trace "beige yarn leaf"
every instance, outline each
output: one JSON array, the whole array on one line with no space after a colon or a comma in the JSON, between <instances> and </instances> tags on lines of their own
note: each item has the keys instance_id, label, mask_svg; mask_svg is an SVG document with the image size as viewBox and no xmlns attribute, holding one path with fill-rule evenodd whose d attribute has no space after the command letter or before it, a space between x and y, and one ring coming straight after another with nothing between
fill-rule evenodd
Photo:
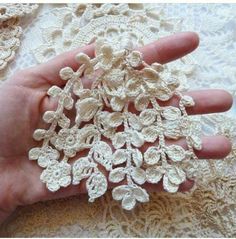
<instances>
[{"instance_id":1,"label":"beige yarn leaf","mask_svg":"<svg viewBox=\"0 0 236 239\"><path fill-rule=\"evenodd\" d=\"M154 109L147 109L143 111L142 111L140 115L140 120L142 124L146 126L152 124L156 119L156 115L157 115Z\"/></svg>"},{"instance_id":2,"label":"beige yarn leaf","mask_svg":"<svg viewBox=\"0 0 236 239\"><path fill-rule=\"evenodd\" d=\"M158 183L162 178L163 174L163 171L161 167L159 167L153 166L155 167L151 167L147 168L146 172L146 176L147 182L154 184Z\"/></svg>"},{"instance_id":3,"label":"beige yarn leaf","mask_svg":"<svg viewBox=\"0 0 236 239\"><path fill-rule=\"evenodd\" d=\"M152 125L150 126L144 127L141 132L142 132L145 141L148 142L154 143L157 139L161 132L162 131L160 125L159 127L154 125Z\"/></svg>"},{"instance_id":4,"label":"beige yarn leaf","mask_svg":"<svg viewBox=\"0 0 236 239\"><path fill-rule=\"evenodd\" d=\"M172 183L166 175L164 175L163 180L163 184L164 190L166 190L168 192L173 193L177 192L177 191L179 187L179 185Z\"/></svg>"},{"instance_id":5,"label":"beige yarn leaf","mask_svg":"<svg viewBox=\"0 0 236 239\"><path fill-rule=\"evenodd\" d=\"M136 167L141 167L143 162L143 156L139 149L133 149L131 152L131 158L133 162Z\"/></svg>"},{"instance_id":6,"label":"beige yarn leaf","mask_svg":"<svg viewBox=\"0 0 236 239\"><path fill-rule=\"evenodd\" d=\"M122 181L123 180L124 180L126 172L125 172L123 167L118 167L120 168L116 168L111 171L109 175L109 181L114 182L112 183L117 183Z\"/></svg>"},{"instance_id":7,"label":"beige yarn leaf","mask_svg":"<svg viewBox=\"0 0 236 239\"><path fill-rule=\"evenodd\" d=\"M86 186L88 193L89 197L90 197L89 201L92 202L97 198L103 195L107 190L107 180L105 176L99 171L97 171L90 176L86 182Z\"/></svg>"},{"instance_id":8,"label":"beige yarn leaf","mask_svg":"<svg viewBox=\"0 0 236 239\"><path fill-rule=\"evenodd\" d=\"M171 160L175 162L182 161L185 157L185 150L180 146L176 145L172 145L168 147L167 146L166 153Z\"/></svg>"},{"instance_id":9,"label":"beige yarn leaf","mask_svg":"<svg viewBox=\"0 0 236 239\"><path fill-rule=\"evenodd\" d=\"M122 113L118 112L113 112L115 113L111 113L108 117L108 121L110 126L113 127L117 127L121 125L123 121L123 118Z\"/></svg>"},{"instance_id":10,"label":"beige yarn leaf","mask_svg":"<svg viewBox=\"0 0 236 239\"><path fill-rule=\"evenodd\" d=\"M147 108L148 104L149 104L150 100L148 96L144 94L140 94L139 97L138 95L134 102L136 110L141 111Z\"/></svg>"},{"instance_id":11,"label":"beige yarn leaf","mask_svg":"<svg viewBox=\"0 0 236 239\"><path fill-rule=\"evenodd\" d=\"M79 159L73 164L73 169L72 167L73 173L73 184L75 185L79 184L81 180L89 177L92 173L94 166L87 158L88 157L83 157Z\"/></svg>"},{"instance_id":12,"label":"beige yarn leaf","mask_svg":"<svg viewBox=\"0 0 236 239\"><path fill-rule=\"evenodd\" d=\"M161 154L160 150L156 147L152 147L154 146L151 147L150 146L144 154L144 161L149 165L154 165L158 163L161 158Z\"/></svg>"},{"instance_id":13,"label":"beige yarn leaf","mask_svg":"<svg viewBox=\"0 0 236 239\"><path fill-rule=\"evenodd\" d=\"M131 176L134 181L135 182L140 185L144 184L146 180L146 175L145 171L141 168L134 167L133 169L132 167Z\"/></svg>"},{"instance_id":14,"label":"beige yarn leaf","mask_svg":"<svg viewBox=\"0 0 236 239\"><path fill-rule=\"evenodd\" d=\"M95 161L99 163L107 169L105 170L111 170L112 166L112 151L110 147L107 143L100 141L101 142L97 142L93 147L94 151L93 156Z\"/></svg>"},{"instance_id":15,"label":"beige yarn leaf","mask_svg":"<svg viewBox=\"0 0 236 239\"><path fill-rule=\"evenodd\" d=\"M181 111L176 107L168 106L170 107L165 107L163 110L162 115L165 119L170 120L175 120L181 117Z\"/></svg>"},{"instance_id":16,"label":"beige yarn leaf","mask_svg":"<svg viewBox=\"0 0 236 239\"><path fill-rule=\"evenodd\" d=\"M113 163L114 165L118 165L123 163L127 161L128 156L128 152L124 149L117 149L113 155Z\"/></svg>"},{"instance_id":17,"label":"beige yarn leaf","mask_svg":"<svg viewBox=\"0 0 236 239\"><path fill-rule=\"evenodd\" d=\"M99 108L99 104L100 105L98 100L93 98L88 98L81 100L76 103L77 115L79 115L79 120L84 121L88 121L92 119Z\"/></svg>"}]
</instances>

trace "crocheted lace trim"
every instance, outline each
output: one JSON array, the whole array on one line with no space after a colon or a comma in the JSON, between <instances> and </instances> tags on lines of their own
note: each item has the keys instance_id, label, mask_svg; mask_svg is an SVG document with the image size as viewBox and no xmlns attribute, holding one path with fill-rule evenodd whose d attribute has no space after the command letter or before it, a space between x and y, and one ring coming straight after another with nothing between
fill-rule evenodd
<instances>
[{"instance_id":1,"label":"crocheted lace trim","mask_svg":"<svg viewBox=\"0 0 236 239\"><path fill-rule=\"evenodd\" d=\"M15 55L15 52L18 48L20 44L20 37L22 33L22 29L20 26L16 25L12 25L8 23L5 23L0 26L0 45L1 43L0 50L0 70L4 69L10 61L14 59Z\"/></svg>"},{"instance_id":2,"label":"crocheted lace trim","mask_svg":"<svg viewBox=\"0 0 236 239\"><path fill-rule=\"evenodd\" d=\"M179 26L180 20L176 19L167 19L163 17L163 13L161 9L155 8L149 4L145 5L141 4L129 4L126 3L122 4L70 4L66 7L53 9L52 17L57 19L55 24L42 29L44 43L34 50L35 58L40 62L45 62L50 58L63 52L68 50L89 44L92 41L99 37L106 38L115 49L118 50L126 48L131 49L143 45L158 39L161 36L167 35L171 32L180 31Z\"/></svg>"},{"instance_id":3,"label":"crocheted lace trim","mask_svg":"<svg viewBox=\"0 0 236 239\"><path fill-rule=\"evenodd\" d=\"M86 237L184 237L235 237L235 227L236 183L235 171L236 145L235 109L232 113L214 114L201 116L201 123L207 135L214 135L218 134L227 136L233 142L233 150L226 160L189 160L189 165L184 172L195 176L195 182L197 186L191 194L176 193L172 194L164 192L150 194L150 202L138 205L131 213L124 213L117 200L112 200L110 193L107 193L92 204L88 204L86 195L80 195L60 200L56 200L40 203L19 208L14 216L0 229L0 233L9 237L32 237L47 236ZM179 78L181 85L190 86L195 89L220 88L227 90L235 95L236 90L235 77L235 58L233 52L235 48L236 5L232 4L171 4L152 4L153 8L162 9L156 11L162 22L158 27L159 31L156 35L156 40L164 35L170 35L175 31L196 31L200 35L201 43L199 48L191 56L196 59L196 75L185 74L193 64L189 64L190 57L169 63L169 67L176 64L181 74ZM14 63L9 65L9 71L4 78L8 78L15 70L22 69L37 64L32 52L34 48L43 45L42 49L48 48L48 54L40 59L45 61L54 54L54 48L58 54L79 46L67 46L65 40L74 37L73 32L81 29L81 25L73 25L75 19L80 17L73 13L69 14L70 10L75 12L77 4L70 8L66 4L56 5L44 4L39 15L30 21L25 30L23 43ZM52 41L47 37L52 34L45 35L49 26L52 31L52 26L59 28L58 34L54 34ZM113 38L113 44L121 39L113 30L114 34L106 34L109 39ZM172 28L169 17L174 17L183 20L179 26L179 30L175 30L178 21L174 19ZM150 4L144 4L145 6L138 8L144 10ZM137 39L141 39L142 31L141 30ZM141 15L145 16L148 11L143 11ZM145 39L145 44L150 43L149 39ZM131 39L137 44L136 37ZM165 32L163 26L168 26ZM184 80L186 75L189 81ZM41 36L46 38L44 42ZM192 115L191 119L197 117ZM112 23L108 23L111 28ZM100 28L101 32L105 30ZM63 20L66 24L62 24Z\"/></svg>"},{"instance_id":4,"label":"crocheted lace trim","mask_svg":"<svg viewBox=\"0 0 236 239\"><path fill-rule=\"evenodd\" d=\"M38 129L34 132L34 140L44 140L41 148L37 147L30 150L29 158L38 162L39 166L44 168L40 178L46 185L49 190L54 192L71 184L76 185L85 179L90 202L104 194L108 188L108 181L112 183L124 182L113 189L112 193L114 200L122 200L122 207L129 210L135 206L136 202L149 202L149 196L145 189L140 186L146 182L156 184L163 180L163 186L166 191L173 193L177 192L179 185L186 180L186 175L180 164L183 160L189 160L195 158L194 149L201 150L201 140L194 130L194 126L189 119L185 108L194 106L194 100L189 96L183 95L177 90L179 83L175 72L157 63L149 65L143 61L141 53L137 51L131 51L125 50L116 52L108 45L99 43L96 52L96 57L92 60L86 55L81 53L76 56L76 60L82 65L75 73L69 66L60 71L61 79L67 81L64 90L55 85L49 89L48 95L52 97L58 97L58 106L56 111L46 111L42 119L51 125L48 130ZM186 139L187 149L175 144L167 145L166 139L176 140L184 137ZM171 106L161 106L161 102L168 101L177 96L179 100L178 107ZM65 110L72 110L75 106L76 116L74 122L66 116ZM82 77L93 81L91 90L83 88ZM87 155L73 161L72 170L69 161L86 150ZM142 154L141 148L146 143L152 144ZM109 173L108 180L100 166L106 169ZM142 66L145 68L139 70L135 68ZM135 107L131 112L130 107Z\"/></svg>"},{"instance_id":5,"label":"crocheted lace trim","mask_svg":"<svg viewBox=\"0 0 236 239\"><path fill-rule=\"evenodd\" d=\"M6 4L0 4L0 22L2 22L10 19L15 18L23 17L29 14L30 14L38 8L38 5L36 4L32 4L24 3L26 4L14 3L10 3Z\"/></svg>"},{"instance_id":6,"label":"crocheted lace trim","mask_svg":"<svg viewBox=\"0 0 236 239\"><path fill-rule=\"evenodd\" d=\"M22 28L19 24L20 17L21 18L32 13L38 8L38 4L0 4L0 71L6 68L7 64L14 59L16 52L20 45L20 38L22 34Z\"/></svg>"},{"instance_id":7,"label":"crocheted lace trim","mask_svg":"<svg viewBox=\"0 0 236 239\"><path fill-rule=\"evenodd\" d=\"M160 38L180 31L181 20L177 18L167 18L163 12L163 8L149 4L129 4L125 3L123 4L67 4L67 6L62 8L54 8L50 13L50 19L53 23L49 26L41 27L43 39L43 43L33 49L33 53L36 59L40 63L45 62L57 55L76 48L84 46L100 38L105 39L115 50L130 49L134 49L152 42ZM187 78L194 74L195 64L191 56L185 56L177 62L173 62L168 66L179 73L180 85L181 89L187 89Z\"/></svg>"}]
</instances>

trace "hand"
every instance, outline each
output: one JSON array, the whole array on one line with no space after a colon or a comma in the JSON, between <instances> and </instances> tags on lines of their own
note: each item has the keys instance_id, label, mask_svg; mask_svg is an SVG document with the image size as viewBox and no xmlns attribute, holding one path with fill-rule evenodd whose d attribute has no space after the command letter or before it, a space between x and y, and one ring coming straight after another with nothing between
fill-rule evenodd
<instances>
[{"instance_id":1,"label":"hand","mask_svg":"<svg viewBox=\"0 0 236 239\"><path fill-rule=\"evenodd\" d=\"M53 85L63 86L64 82L59 77L59 72L62 67L69 66L77 70L78 65L74 58L77 53L84 52L92 57L94 53L94 48L92 44L60 55L46 63L18 72L11 78L3 83L0 88L0 103L1 107L0 122L0 222L4 220L18 205L25 205L44 200L59 198L86 192L85 186L83 183L78 186L71 186L61 189L55 193L49 192L39 178L42 170L36 163L28 159L28 151L37 144L32 137L34 130L38 128L49 128L42 120L42 116L45 111L55 108L55 102L47 96L47 90ZM147 63L158 62L163 64L181 57L193 51L198 45L198 36L194 33L181 33L161 39L140 49ZM217 112L223 112L229 109L232 104L232 98L230 94L222 90L202 90L184 93L192 96L197 104L188 112L191 114L203 114ZM203 147L201 151L196 152L199 158L223 158L231 151L231 145L228 139L222 136L203 137ZM193 185L192 181L188 180L179 186L181 191L189 190ZM162 184L157 185L145 184L146 188L150 191L162 190ZM89 82L84 82L85 86Z\"/></svg>"}]
</instances>

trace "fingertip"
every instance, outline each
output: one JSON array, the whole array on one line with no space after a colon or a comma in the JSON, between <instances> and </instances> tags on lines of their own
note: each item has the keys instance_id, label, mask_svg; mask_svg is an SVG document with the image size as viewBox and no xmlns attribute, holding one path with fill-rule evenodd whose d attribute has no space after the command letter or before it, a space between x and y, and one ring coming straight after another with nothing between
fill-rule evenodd
<instances>
[{"instance_id":1,"label":"fingertip","mask_svg":"<svg viewBox=\"0 0 236 239\"><path fill-rule=\"evenodd\" d=\"M202 140L202 148L200 151L196 151L196 153L199 158L210 159L220 159L224 158L231 152L232 148L232 144L228 138L224 136L220 135L215 135L214 137L214 141L211 139L209 139L213 137L204 137Z\"/></svg>"},{"instance_id":2,"label":"fingertip","mask_svg":"<svg viewBox=\"0 0 236 239\"><path fill-rule=\"evenodd\" d=\"M183 33L187 35L185 36L189 43L192 48L191 51L195 50L199 45L200 40L199 35L195 32L185 32Z\"/></svg>"},{"instance_id":3,"label":"fingertip","mask_svg":"<svg viewBox=\"0 0 236 239\"><path fill-rule=\"evenodd\" d=\"M213 96L214 93L214 98L211 100L212 104L212 109L214 108L218 111L215 112L224 112L229 110L232 106L233 102L233 98L231 94L227 91L222 89L213 89L215 90L211 90ZM206 100L208 99L206 98L205 98ZM215 107L213 107L214 105ZM206 96L207 98L207 95Z\"/></svg>"},{"instance_id":4,"label":"fingertip","mask_svg":"<svg viewBox=\"0 0 236 239\"><path fill-rule=\"evenodd\" d=\"M194 98L195 103L195 107L191 107L187 109L188 113L191 114L206 114L223 112L227 111L231 108L233 103L233 99L232 95L228 92L224 90L220 89L208 89L210 90L191 91L187 93L189 95Z\"/></svg>"},{"instance_id":5,"label":"fingertip","mask_svg":"<svg viewBox=\"0 0 236 239\"><path fill-rule=\"evenodd\" d=\"M224 90L220 90L222 95L222 99L224 99L224 104L222 108L223 112L226 111L227 111L232 107L233 103L233 98L232 96L228 91Z\"/></svg>"},{"instance_id":6,"label":"fingertip","mask_svg":"<svg viewBox=\"0 0 236 239\"><path fill-rule=\"evenodd\" d=\"M184 56L196 49L199 43L199 38L197 34L198 33L190 32L181 32L168 36L164 37L143 47L139 49L143 54L146 63L150 64L154 62L158 62L162 64L175 60Z\"/></svg>"},{"instance_id":7,"label":"fingertip","mask_svg":"<svg viewBox=\"0 0 236 239\"><path fill-rule=\"evenodd\" d=\"M225 136L219 135L220 136L216 136L221 143L221 146L223 150L222 149L219 153L219 157L222 158L223 158L227 156L231 153L232 149L232 144L230 140Z\"/></svg>"},{"instance_id":8,"label":"fingertip","mask_svg":"<svg viewBox=\"0 0 236 239\"><path fill-rule=\"evenodd\" d=\"M179 56L177 57L180 57L190 53L196 49L198 47L199 43L199 37L197 33L193 32L179 32L181 33L177 33L171 37L176 37L176 43L179 47ZM176 48L177 50L177 47Z\"/></svg>"}]
</instances>

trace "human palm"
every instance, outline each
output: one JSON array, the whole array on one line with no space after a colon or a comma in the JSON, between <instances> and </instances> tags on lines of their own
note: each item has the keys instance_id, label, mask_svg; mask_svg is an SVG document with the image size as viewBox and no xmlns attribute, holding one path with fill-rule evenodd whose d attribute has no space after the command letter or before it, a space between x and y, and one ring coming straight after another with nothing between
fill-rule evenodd
<instances>
[{"instance_id":1,"label":"human palm","mask_svg":"<svg viewBox=\"0 0 236 239\"><path fill-rule=\"evenodd\" d=\"M48 126L41 120L44 112L51 109L55 109L57 103L47 96L47 90L53 85L63 86L64 82L59 77L59 70L67 65L75 69L79 67L73 57L79 52L84 52L92 57L94 53L94 47L91 45L65 53L46 63L18 72L14 76L3 83L0 88L0 103L1 107L0 122L0 218L0 222L4 220L18 205L25 205L40 201L63 197L86 192L85 185L71 186L61 189L55 193L48 191L45 186L39 179L41 172L41 168L34 162L28 160L28 152L30 148L34 147L38 144L33 140L32 135L36 128L45 128ZM198 45L198 38L196 34L192 33L180 33L172 36L161 39L140 49L147 63L157 62L164 63L174 60L183 56L194 50ZM188 112L191 114L200 114L226 111L232 106L232 97L226 92L222 90L205 90L203 91L194 91L186 93L194 98L196 105ZM203 137L203 147L201 151L196 152L199 158L221 158L226 156L230 152L231 146L230 142L222 136ZM188 180L179 186L181 191L189 190L194 185L192 181ZM145 184L146 188L150 191L162 190L162 185ZM89 86L89 82L84 82L85 85Z\"/></svg>"}]
</instances>

